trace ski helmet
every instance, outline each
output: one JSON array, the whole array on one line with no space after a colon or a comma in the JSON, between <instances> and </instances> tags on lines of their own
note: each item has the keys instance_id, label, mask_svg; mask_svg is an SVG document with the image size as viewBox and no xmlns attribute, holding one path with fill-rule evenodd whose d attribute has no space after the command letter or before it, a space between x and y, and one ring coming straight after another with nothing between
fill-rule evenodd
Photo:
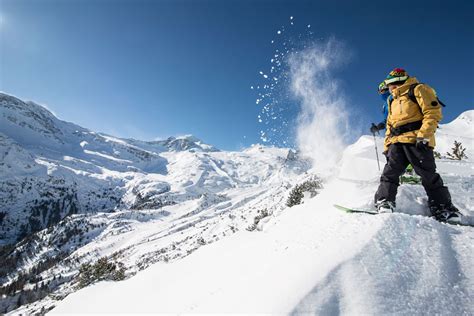
<instances>
[{"instance_id":1,"label":"ski helmet","mask_svg":"<svg viewBox=\"0 0 474 316\"><path fill-rule=\"evenodd\" d=\"M385 94L383 93L387 92L388 88L385 82L386 81L382 81L379 85L378 90L379 94Z\"/></svg>"},{"instance_id":2,"label":"ski helmet","mask_svg":"<svg viewBox=\"0 0 474 316\"><path fill-rule=\"evenodd\" d=\"M402 83L408 79L409 77L406 71L402 68L395 68L395 69L391 71L384 81L386 85L397 82Z\"/></svg>"}]
</instances>

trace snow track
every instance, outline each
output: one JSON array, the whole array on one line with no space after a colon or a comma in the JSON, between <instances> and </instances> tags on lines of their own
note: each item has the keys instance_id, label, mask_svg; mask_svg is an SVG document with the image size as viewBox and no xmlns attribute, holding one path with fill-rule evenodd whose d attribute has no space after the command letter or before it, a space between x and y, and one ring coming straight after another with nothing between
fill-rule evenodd
<instances>
[{"instance_id":1,"label":"snow track","mask_svg":"<svg viewBox=\"0 0 474 316\"><path fill-rule=\"evenodd\" d=\"M420 217L416 217L399 214L380 216L372 220L384 220L383 224L371 240L361 250L357 255L337 266L302 299L293 310L293 314L309 313L320 315L346 314L352 315L359 314L380 315L385 314L408 315L472 315L474 311L474 301L471 294L474 287L474 272L470 263L474 262L472 243L474 233L470 227L451 227Z\"/></svg>"}]
</instances>

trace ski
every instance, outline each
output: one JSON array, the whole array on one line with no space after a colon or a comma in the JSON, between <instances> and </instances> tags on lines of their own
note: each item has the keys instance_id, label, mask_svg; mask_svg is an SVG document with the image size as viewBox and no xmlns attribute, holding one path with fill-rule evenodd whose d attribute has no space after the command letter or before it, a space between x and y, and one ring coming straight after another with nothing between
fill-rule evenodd
<instances>
[{"instance_id":1,"label":"ski","mask_svg":"<svg viewBox=\"0 0 474 316\"><path fill-rule=\"evenodd\" d=\"M342 206L343 205L334 204L333 206L337 209L338 209L347 213L360 213L374 215L380 214L377 211L371 208L363 209L365 208L353 208ZM467 223L462 222L460 223L440 222L433 218L428 216L423 216L429 218L430 218L438 222L443 224L447 224L457 226L455 225L463 226L474 227L474 225ZM405 215L414 216L409 214L405 213L400 213ZM385 214L394 214L392 213L382 213Z\"/></svg>"},{"instance_id":2,"label":"ski","mask_svg":"<svg viewBox=\"0 0 474 316\"><path fill-rule=\"evenodd\" d=\"M354 208L350 208L346 207L336 204L333 205L333 206L338 209L344 211L348 213L364 213L374 215L378 214L378 212L373 209L368 209Z\"/></svg>"}]
</instances>

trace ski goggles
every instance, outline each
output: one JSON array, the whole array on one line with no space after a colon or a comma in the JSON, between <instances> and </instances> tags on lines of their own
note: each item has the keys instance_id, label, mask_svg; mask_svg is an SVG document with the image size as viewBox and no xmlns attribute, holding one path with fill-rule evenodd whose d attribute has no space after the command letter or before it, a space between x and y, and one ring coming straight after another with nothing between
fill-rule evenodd
<instances>
[{"instance_id":1,"label":"ski goggles","mask_svg":"<svg viewBox=\"0 0 474 316\"><path fill-rule=\"evenodd\" d=\"M387 92L388 90L388 88L386 84L385 85L385 81L384 81L381 83L380 84L378 88L378 92L379 94L383 94Z\"/></svg>"}]
</instances>

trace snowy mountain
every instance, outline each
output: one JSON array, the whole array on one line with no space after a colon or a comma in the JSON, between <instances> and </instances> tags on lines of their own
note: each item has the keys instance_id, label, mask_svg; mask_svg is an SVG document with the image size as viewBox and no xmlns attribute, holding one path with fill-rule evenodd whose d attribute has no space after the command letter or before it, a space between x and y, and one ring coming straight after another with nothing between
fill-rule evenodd
<instances>
[{"instance_id":1,"label":"snowy mountain","mask_svg":"<svg viewBox=\"0 0 474 316\"><path fill-rule=\"evenodd\" d=\"M334 203L362 207L371 203L379 178L372 137L364 136L345 150L337 173L325 178L315 197L305 193L304 204L288 208L285 201L296 184L317 179L307 162L288 150L255 145L241 152L220 151L190 135L151 142L117 138L88 130L60 120L43 107L0 93L0 203L1 261L5 263L0 267L1 293L0 311L14 314L44 312L56 306L51 313L156 312L186 313L201 312L352 314L473 314L474 260L472 228L442 224L427 217L426 197L420 185L401 185L397 202L400 213L374 216L343 213L333 208ZM466 214L465 221L474 224L474 184L472 119L474 111L468 111L452 122L441 126L437 134L438 167L453 196L454 203ZM461 141L470 159L458 161L447 159L445 153L451 150L454 140ZM91 285L102 274L110 280ZM382 138L378 138L378 149L382 148Z\"/></svg>"},{"instance_id":2,"label":"snowy mountain","mask_svg":"<svg viewBox=\"0 0 474 316\"><path fill-rule=\"evenodd\" d=\"M170 190L170 185L163 178L150 179L149 174L166 176L168 167L167 153L184 151L209 152L217 152L217 149L192 136L172 137L166 140L149 142L119 139L103 134L92 132L71 123L64 122L58 119L43 107L32 102L24 102L14 97L0 93L0 147L2 179L0 183L0 204L4 217L0 227L0 235L2 244L13 242L57 222L69 214L95 212L99 210L107 212L121 207L144 208L139 204L158 196ZM146 196L141 196L140 188L146 186ZM30 212L23 212L27 209L34 209ZM19 227L16 231L10 227Z\"/></svg>"},{"instance_id":3,"label":"snowy mountain","mask_svg":"<svg viewBox=\"0 0 474 316\"><path fill-rule=\"evenodd\" d=\"M42 106L0 93L0 247L0 279L1 289L0 312L15 310L18 306L44 299L41 306L52 306L50 292L56 298L64 296L75 290L72 285L82 264L112 255L124 268L127 275L131 275L155 262L167 261L186 256L204 244L209 243L252 225L259 211L273 212L284 207L285 193L309 168L308 162L297 158L286 149L255 146L241 152L223 152L193 136L172 137L161 141L145 141L122 139L99 133L60 120ZM31 312L40 310L33 305Z\"/></svg>"}]
</instances>

